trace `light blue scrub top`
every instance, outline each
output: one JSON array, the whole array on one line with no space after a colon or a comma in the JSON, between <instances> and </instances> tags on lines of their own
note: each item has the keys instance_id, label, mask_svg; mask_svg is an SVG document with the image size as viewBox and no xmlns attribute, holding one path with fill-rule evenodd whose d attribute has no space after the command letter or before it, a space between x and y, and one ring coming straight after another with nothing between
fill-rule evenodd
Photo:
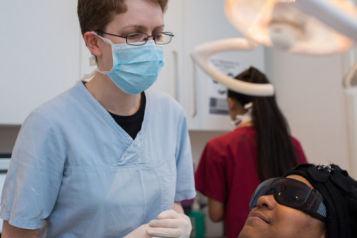
<instances>
[{"instance_id":1,"label":"light blue scrub top","mask_svg":"<svg viewBox=\"0 0 357 238\"><path fill-rule=\"evenodd\" d=\"M36 229L41 228L40 237L59 237L63 238L82 237L123 237L141 225L147 223L163 211L172 209L174 202L193 198L195 194L191 151L185 114L179 104L167 95L159 92L145 91L147 100L144 119L141 130L134 141L117 123L111 116L88 91L80 81L71 89L34 110L24 122L17 140L2 193L0 217L14 226L27 229Z\"/></svg>"}]
</instances>

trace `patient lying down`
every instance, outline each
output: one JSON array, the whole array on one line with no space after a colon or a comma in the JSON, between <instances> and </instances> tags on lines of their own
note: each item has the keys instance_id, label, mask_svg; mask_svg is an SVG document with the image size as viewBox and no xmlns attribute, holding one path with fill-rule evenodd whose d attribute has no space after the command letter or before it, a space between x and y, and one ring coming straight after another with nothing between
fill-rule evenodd
<instances>
[{"instance_id":1,"label":"patient lying down","mask_svg":"<svg viewBox=\"0 0 357 238\"><path fill-rule=\"evenodd\" d=\"M323 166L317 166L310 164L305 164L297 167L291 170L283 177L270 179L265 181L258 186L252 197L250 204L251 211L241 232L238 238L278 238L282 237L287 238L322 238L326 237L333 238L348 238L357 237L357 182L350 177L347 172L343 170L337 165Z\"/></svg>"}]
</instances>

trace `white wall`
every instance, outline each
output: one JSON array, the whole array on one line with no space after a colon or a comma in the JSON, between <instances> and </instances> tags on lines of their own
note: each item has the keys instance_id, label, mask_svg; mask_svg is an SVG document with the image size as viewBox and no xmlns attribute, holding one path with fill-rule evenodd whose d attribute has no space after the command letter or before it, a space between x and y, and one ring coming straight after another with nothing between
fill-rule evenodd
<instances>
[{"instance_id":1,"label":"white wall","mask_svg":"<svg viewBox=\"0 0 357 238\"><path fill-rule=\"evenodd\" d=\"M346 109L344 96L341 85L343 73L342 56L317 57L315 58L302 56L290 55L276 50L266 49L266 63L267 75L276 87L278 104L288 120L292 130L292 134L300 140L310 163L335 163L339 165L343 168L349 170L349 164L348 143Z\"/></svg>"},{"instance_id":2,"label":"white wall","mask_svg":"<svg viewBox=\"0 0 357 238\"><path fill-rule=\"evenodd\" d=\"M198 163L202 152L205 146L209 140L213 138L221 135L226 133L228 132L218 131L189 131L190 138L191 142L192 150L193 161L197 168Z\"/></svg>"},{"instance_id":3,"label":"white wall","mask_svg":"<svg viewBox=\"0 0 357 238\"><path fill-rule=\"evenodd\" d=\"M347 123L348 130L349 139L348 137L349 144L350 166L350 173L357 179L357 95L346 94L345 96L347 115ZM353 65L357 63L357 45L350 51L344 54L343 62L344 72L347 72Z\"/></svg>"}]
</instances>

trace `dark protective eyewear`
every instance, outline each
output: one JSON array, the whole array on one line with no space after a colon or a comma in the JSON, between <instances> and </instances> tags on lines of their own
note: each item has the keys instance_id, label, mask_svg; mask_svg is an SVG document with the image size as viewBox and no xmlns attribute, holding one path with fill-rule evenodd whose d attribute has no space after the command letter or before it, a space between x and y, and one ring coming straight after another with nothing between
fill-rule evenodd
<instances>
[{"instance_id":1,"label":"dark protective eyewear","mask_svg":"<svg viewBox=\"0 0 357 238\"><path fill-rule=\"evenodd\" d=\"M157 33L153 35L149 35L145 33L130 33L125 36L122 36L104 32L98 31L96 32L117 37L124 38L125 38L128 45L132 45L137 46L145 45L150 37L152 37L156 44L161 45L169 44L174 36L171 32L163 32Z\"/></svg>"},{"instance_id":2,"label":"dark protective eyewear","mask_svg":"<svg viewBox=\"0 0 357 238\"><path fill-rule=\"evenodd\" d=\"M257 206L258 199L262 196L271 195L273 194L276 201L278 204L300 210L320 220L325 221L327 214L326 207L323 202L323 198L321 194L316 190L311 188L306 184L302 182L292 179L281 177L269 179L260 184L255 191L252 196L250 203L250 211Z\"/></svg>"}]
</instances>

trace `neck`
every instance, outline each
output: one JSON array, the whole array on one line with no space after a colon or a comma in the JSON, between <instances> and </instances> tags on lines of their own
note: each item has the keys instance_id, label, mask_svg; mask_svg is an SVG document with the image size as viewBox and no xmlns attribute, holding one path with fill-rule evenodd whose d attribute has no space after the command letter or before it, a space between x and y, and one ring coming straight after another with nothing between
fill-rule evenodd
<instances>
[{"instance_id":1,"label":"neck","mask_svg":"<svg viewBox=\"0 0 357 238\"><path fill-rule=\"evenodd\" d=\"M253 125L252 121L250 120L245 122L244 122L239 126L242 127L252 127Z\"/></svg>"},{"instance_id":2,"label":"neck","mask_svg":"<svg viewBox=\"0 0 357 238\"><path fill-rule=\"evenodd\" d=\"M97 101L108 111L114 114L124 116L129 116L135 114L138 110L140 106L141 94L135 95L131 95L124 92L118 87L115 84L108 76L97 72L94 78L86 84L88 90Z\"/></svg>"}]
</instances>

